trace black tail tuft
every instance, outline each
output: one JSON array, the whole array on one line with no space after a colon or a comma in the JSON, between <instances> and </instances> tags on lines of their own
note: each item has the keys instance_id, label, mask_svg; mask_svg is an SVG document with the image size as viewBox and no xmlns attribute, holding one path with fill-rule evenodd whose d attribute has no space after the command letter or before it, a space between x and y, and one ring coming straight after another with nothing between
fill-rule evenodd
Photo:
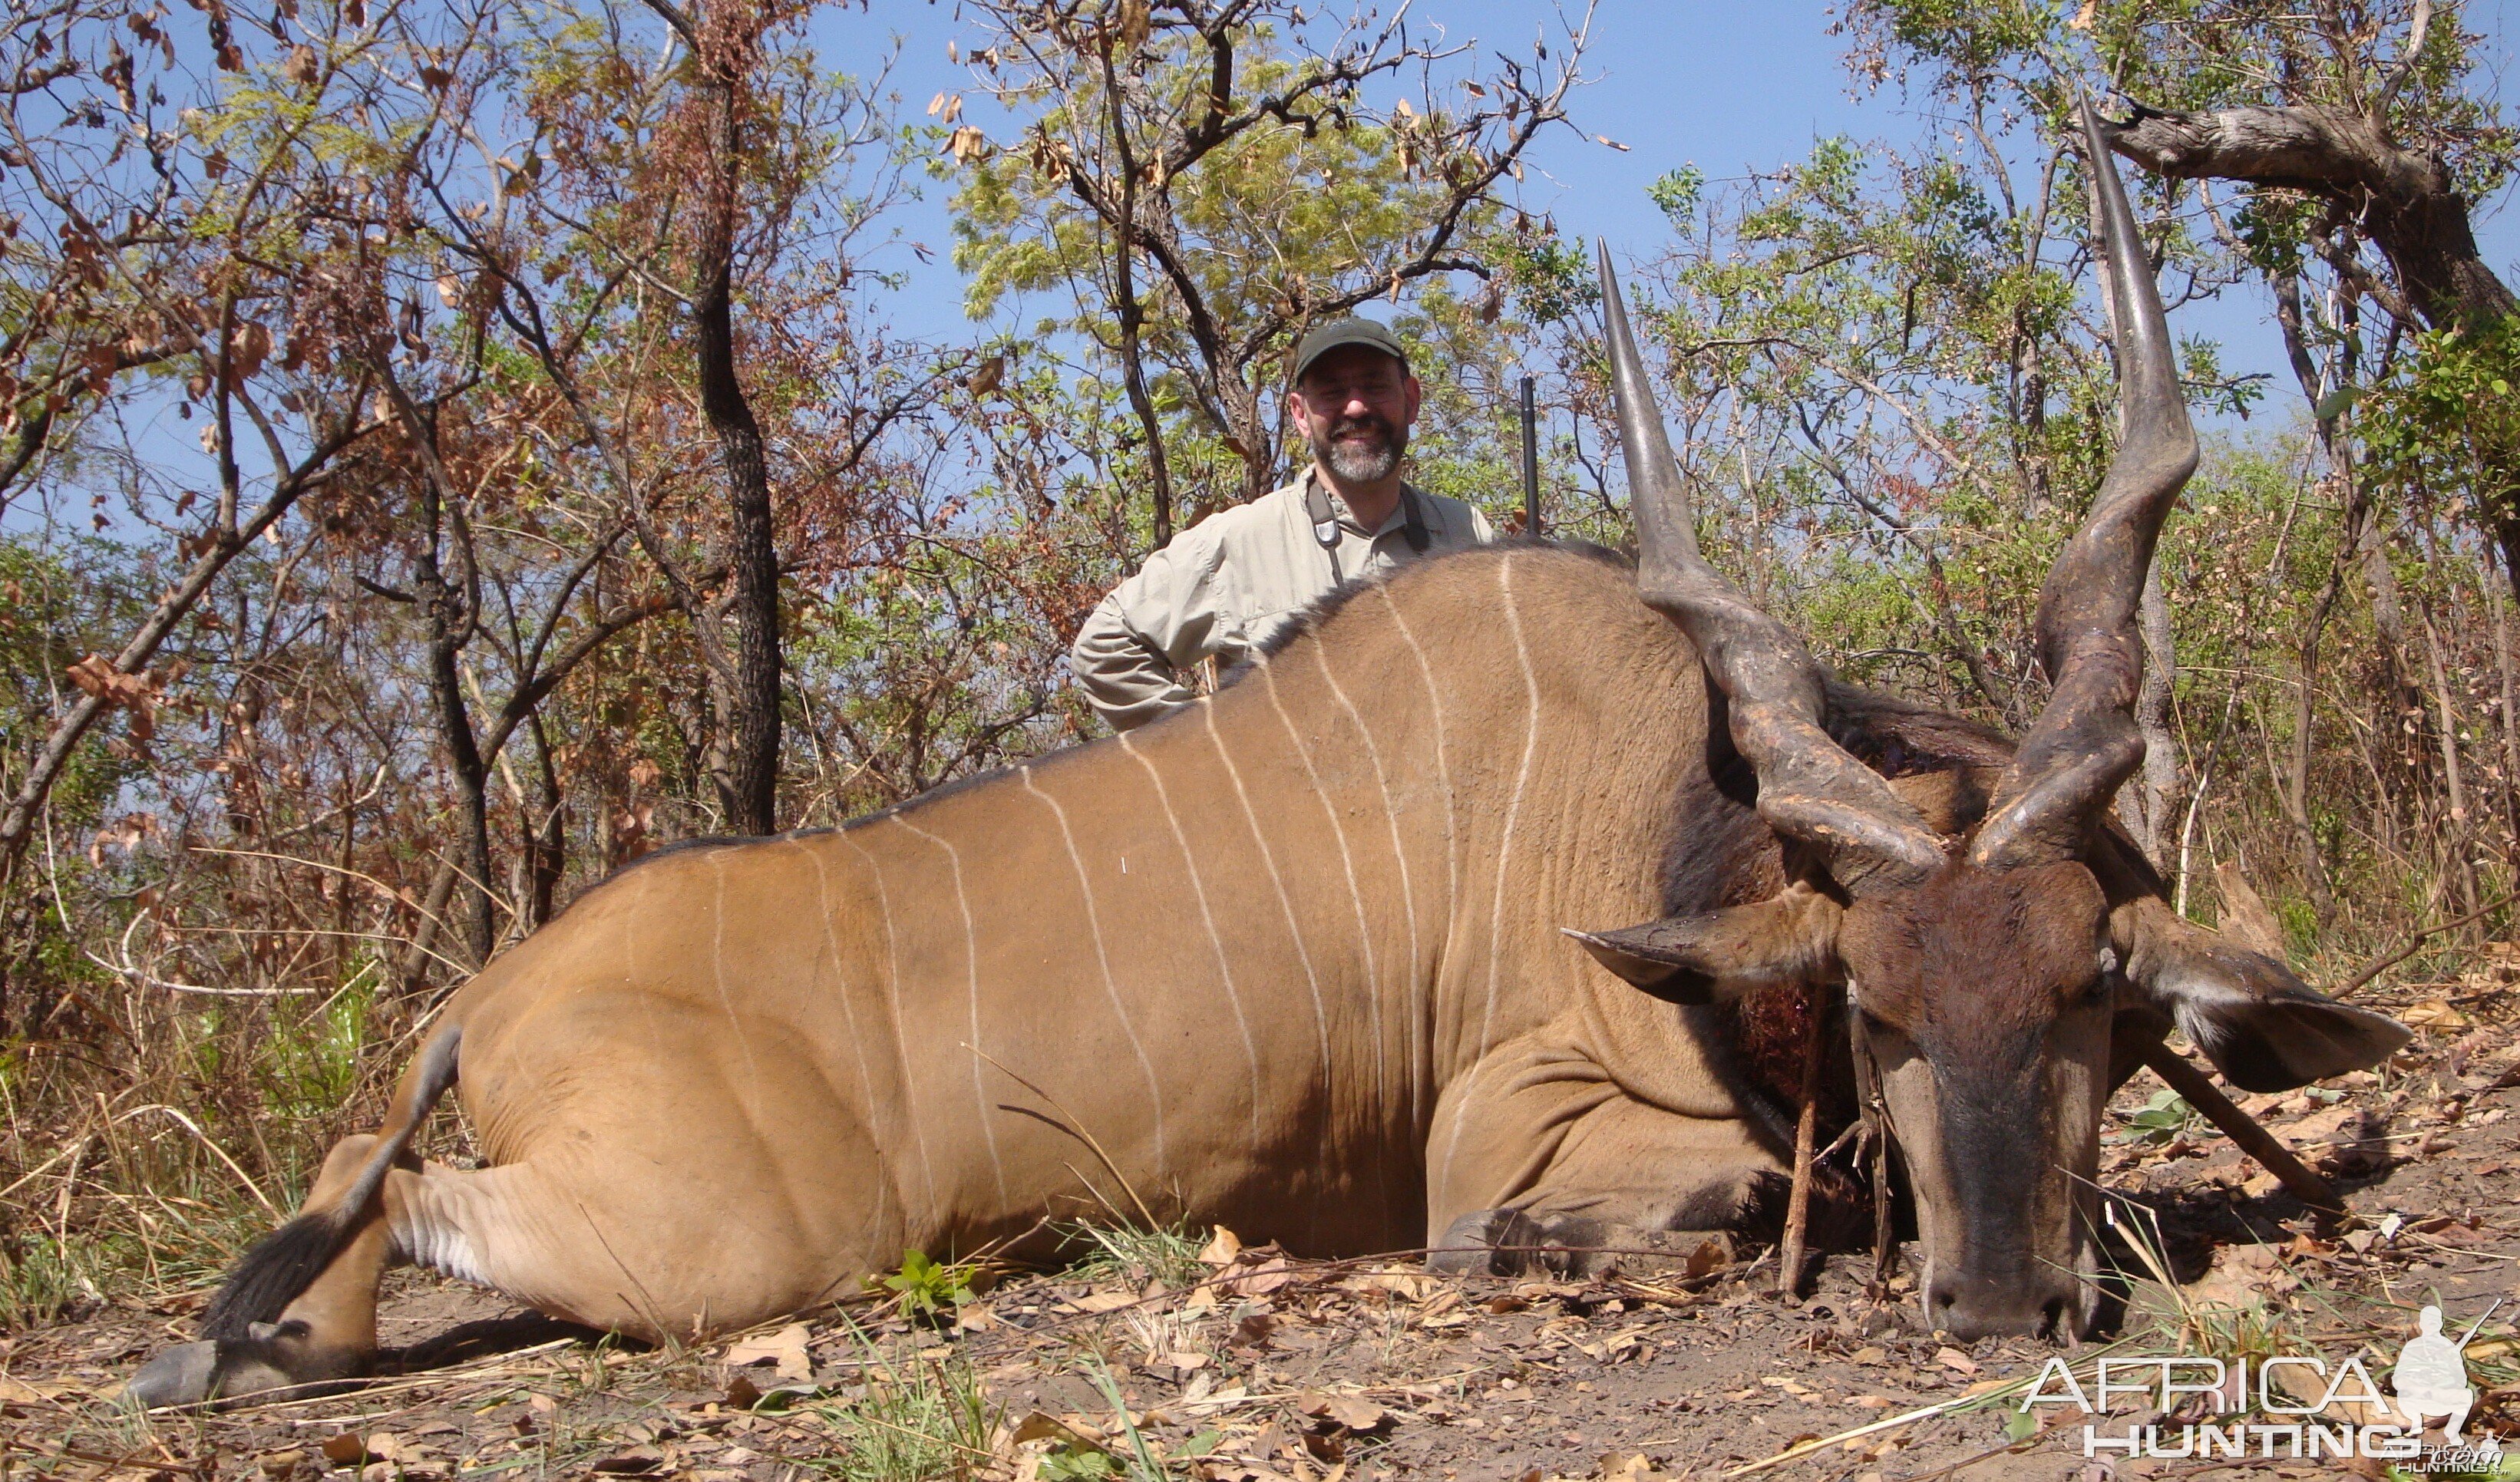
<instances>
[{"instance_id":1,"label":"black tail tuft","mask_svg":"<svg viewBox=\"0 0 2520 1482\"><path fill-rule=\"evenodd\" d=\"M303 1292L334 1258L353 1221L331 1213L304 1213L255 1242L205 1308L200 1324L203 1338L241 1340L248 1337L251 1324L276 1322L288 1305Z\"/></svg>"}]
</instances>

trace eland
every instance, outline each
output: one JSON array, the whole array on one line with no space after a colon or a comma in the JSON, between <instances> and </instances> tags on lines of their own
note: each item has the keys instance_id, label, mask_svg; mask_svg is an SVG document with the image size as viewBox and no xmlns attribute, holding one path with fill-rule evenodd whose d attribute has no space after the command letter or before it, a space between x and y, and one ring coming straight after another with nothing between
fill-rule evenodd
<instances>
[{"instance_id":1,"label":"eland","mask_svg":"<svg viewBox=\"0 0 2520 1482\"><path fill-rule=\"evenodd\" d=\"M2096 119L2086 116L2122 377L2122 447L2042 591L2035 638L2053 696L2016 747L1967 722L1828 680L1800 640L1711 570L1604 252L1605 319L1640 557L1508 544L1428 561L1335 594L1219 693L1146 728L936 791L834 830L677 847L618 873L463 987L399 1085L382 1128L333 1147L301 1212L250 1250L203 1313L203 1338L158 1355L129 1386L143 1404L183 1403L358 1373L374 1361L379 1279L398 1262L479 1282L553 1316L652 1340L687 1340L828 1302L915 1248L947 1254L1021 1238L1046 1213L1139 1194L1158 1219L1218 1223L1310 1255L1429 1247L1439 1268L1512 1270L1532 1243L1581 1247L1737 1226L1772 1213L1791 1149L1781 1110L1742 1063L1744 996L1845 985L1854 1064L1879 1092L1913 1194L1927 1324L1958 1335L2083 1331L2093 1319L2092 1182L2103 1102L2175 1023L2241 1088L2280 1089L2378 1061L2408 1039L2400 1025L2312 992L2280 964L2182 921L2108 808L2138 761L2137 601L2160 527L2196 460L2160 300ZM415 1140L453 1087L487 1164L461 1170L420 1160Z\"/></svg>"}]
</instances>

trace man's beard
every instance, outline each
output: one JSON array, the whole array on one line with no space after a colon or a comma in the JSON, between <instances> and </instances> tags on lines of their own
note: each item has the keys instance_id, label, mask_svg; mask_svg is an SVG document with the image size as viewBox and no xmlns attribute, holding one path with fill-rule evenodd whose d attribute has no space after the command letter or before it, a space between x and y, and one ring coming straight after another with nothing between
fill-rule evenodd
<instances>
[{"instance_id":1,"label":"man's beard","mask_svg":"<svg viewBox=\"0 0 2520 1482\"><path fill-rule=\"evenodd\" d=\"M1378 415L1371 414L1337 420L1313 441L1316 458L1343 482L1372 483L1389 476L1396 469L1406 445L1406 433ZM1364 440L1347 440L1346 434L1363 429L1377 434Z\"/></svg>"}]
</instances>

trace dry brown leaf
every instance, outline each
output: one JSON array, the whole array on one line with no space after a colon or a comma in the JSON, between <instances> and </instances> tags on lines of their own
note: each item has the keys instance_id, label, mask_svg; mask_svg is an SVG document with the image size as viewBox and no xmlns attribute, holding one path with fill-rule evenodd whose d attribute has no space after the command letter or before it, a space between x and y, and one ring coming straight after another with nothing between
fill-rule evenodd
<instances>
[{"instance_id":1,"label":"dry brown leaf","mask_svg":"<svg viewBox=\"0 0 2520 1482\"><path fill-rule=\"evenodd\" d=\"M27 1379L0 1373L0 1403L39 1403L88 1393L87 1387L74 1381L63 1379Z\"/></svg>"},{"instance_id":2,"label":"dry brown leaf","mask_svg":"<svg viewBox=\"0 0 2520 1482\"><path fill-rule=\"evenodd\" d=\"M154 736L155 709L158 699L153 675L145 670L135 674L119 670L111 658L94 651L65 669L65 674L79 690L110 707L131 711L131 730L134 738L145 741Z\"/></svg>"},{"instance_id":3,"label":"dry brown leaf","mask_svg":"<svg viewBox=\"0 0 2520 1482\"><path fill-rule=\"evenodd\" d=\"M1357 1396L1313 1392L1299 1396L1295 1404L1298 1411L1317 1419L1328 1420L1354 1432L1370 1432L1384 1423L1388 1415L1382 1408Z\"/></svg>"},{"instance_id":4,"label":"dry brown leaf","mask_svg":"<svg viewBox=\"0 0 2520 1482\"><path fill-rule=\"evenodd\" d=\"M272 338L266 326L254 320L245 320L239 324L229 345L226 368L231 385L236 384L254 377L268 358L272 345Z\"/></svg>"},{"instance_id":5,"label":"dry brown leaf","mask_svg":"<svg viewBox=\"0 0 2520 1482\"><path fill-rule=\"evenodd\" d=\"M2388 1164L2389 1152L2383 1124L2369 1112L2349 1102L2341 1102L2313 1113L2279 1130L2281 1140L2308 1159L2347 1172L2368 1171Z\"/></svg>"},{"instance_id":6,"label":"dry brown leaf","mask_svg":"<svg viewBox=\"0 0 2520 1482\"><path fill-rule=\"evenodd\" d=\"M1225 1226L1214 1226L1211 1239L1198 1253L1196 1259L1203 1264L1215 1267L1231 1266L1245 1247L1237 1235Z\"/></svg>"},{"instance_id":7,"label":"dry brown leaf","mask_svg":"<svg viewBox=\"0 0 2520 1482\"><path fill-rule=\"evenodd\" d=\"M1363 1274L1343 1280L1338 1284L1341 1289L1362 1293L1388 1293L1415 1303L1426 1300L1435 1290L1438 1284L1434 1277L1393 1269Z\"/></svg>"},{"instance_id":8,"label":"dry brown leaf","mask_svg":"<svg viewBox=\"0 0 2520 1482\"><path fill-rule=\"evenodd\" d=\"M322 1444L321 1451L327 1460L338 1464L350 1464L363 1462L367 1456L364 1438L354 1433L345 1432L329 1438Z\"/></svg>"},{"instance_id":9,"label":"dry brown leaf","mask_svg":"<svg viewBox=\"0 0 2520 1482\"><path fill-rule=\"evenodd\" d=\"M2399 1012L2397 1017L2408 1026L2442 1029L2463 1029L2472 1025L2473 1020L2446 1000L2432 999L2423 1001Z\"/></svg>"},{"instance_id":10,"label":"dry brown leaf","mask_svg":"<svg viewBox=\"0 0 2520 1482\"><path fill-rule=\"evenodd\" d=\"M789 1325L772 1333L743 1340L730 1346L725 1361L729 1367L740 1368L772 1363L779 1377L800 1381L811 1381L812 1368L807 1352L808 1329L803 1323Z\"/></svg>"},{"instance_id":11,"label":"dry brown leaf","mask_svg":"<svg viewBox=\"0 0 2520 1482\"><path fill-rule=\"evenodd\" d=\"M2215 877L2223 908L2219 931L2242 947L2280 962L2285 960L2284 934L2277 920L2246 878L2236 862L2226 860L2215 866Z\"/></svg>"},{"instance_id":12,"label":"dry brown leaf","mask_svg":"<svg viewBox=\"0 0 2520 1482\"><path fill-rule=\"evenodd\" d=\"M2302 1282L2284 1264L2277 1249L2264 1245L2229 1245L2217 1251L2208 1274L2183 1288L2188 1301L2200 1307L2241 1310L2261 1306L2298 1288Z\"/></svg>"},{"instance_id":13,"label":"dry brown leaf","mask_svg":"<svg viewBox=\"0 0 2520 1482\"><path fill-rule=\"evenodd\" d=\"M1258 1296L1274 1291L1295 1280L1296 1277L1282 1257L1274 1257L1253 1268L1250 1273L1223 1283L1226 1290L1240 1296Z\"/></svg>"}]
</instances>

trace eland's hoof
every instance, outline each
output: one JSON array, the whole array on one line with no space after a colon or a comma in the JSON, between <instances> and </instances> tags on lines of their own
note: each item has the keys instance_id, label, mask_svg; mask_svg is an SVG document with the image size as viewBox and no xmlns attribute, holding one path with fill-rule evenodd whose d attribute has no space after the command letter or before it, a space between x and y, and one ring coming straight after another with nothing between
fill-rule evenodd
<instances>
[{"instance_id":1,"label":"eland's hoof","mask_svg":"<svg viewBox=\"0 0 2520 1482\"><path fill-rule=\"evenodd\" d=\"M212 1398L219 1373L218 1343L204 1340L176 1345L154 1356L127 1381L119 1397L124 1405L138 1409L197 1405Z\"/></svg>"},{"instance_id":2,"label":"eland's hoof","mask_svg":"<svg viewBox=\"0 0 2520 1482\"><path fill-rule=\"evenodd\" d=\"M249 1337L239 1340L204 1340L175 1345L151 1358L125 1384L119 1400L126 1406L139 1409L191 1406L227 1401L249 1402L259 1395L277 1399L276 1390L307 1394L307 1385L351 1377L365 1370L365 1355L315 1352L304 1347L305 1325L291 1323L279 1325L254 1324Z\"/></svg>"},{"instance_id":3,"label":"eland's hoof","mask_svg":"<svg viewBox=\"0 0 2520 1482\"><path fill-rule=\"evenodd\" d=\"M1425 1269L1436 1274L1507 1276L1520 1275L1540 1264L1532 1247L1543 1244L1543 1233L1527 1214L1515 1209L1502 1208L1471 1212L1455 1220L1425 1259Z\"/></svg>"}]
</instances>

